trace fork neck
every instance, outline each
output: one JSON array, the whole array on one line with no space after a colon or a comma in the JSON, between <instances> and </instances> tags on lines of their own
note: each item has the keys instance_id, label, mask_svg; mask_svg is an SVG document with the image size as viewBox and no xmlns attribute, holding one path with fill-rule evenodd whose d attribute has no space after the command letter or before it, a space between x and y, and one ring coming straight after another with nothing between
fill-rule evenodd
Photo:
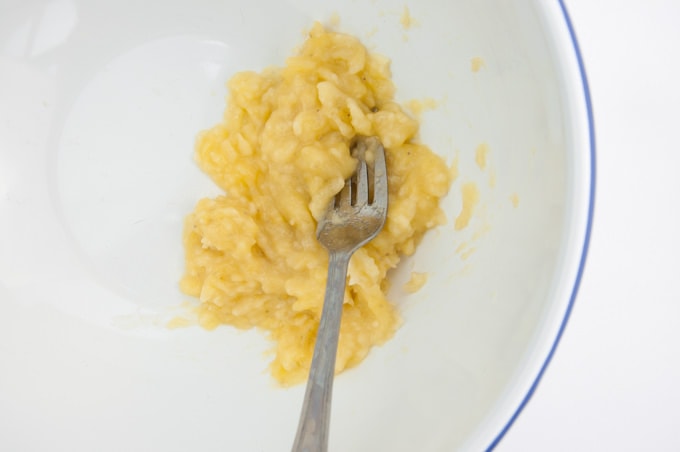
<instances>
[{"instance_id":1,"label":"fork neck","mask_svg":"<svg viewBox=\"0 0 680 452\"><path fill-rule=\"evenodd\" d=\"M329 251L329 266L332 265L338 266L341 265L347 266L352 255L355 250L336 250L334 251Z\"/></svg>"}]
</instances>

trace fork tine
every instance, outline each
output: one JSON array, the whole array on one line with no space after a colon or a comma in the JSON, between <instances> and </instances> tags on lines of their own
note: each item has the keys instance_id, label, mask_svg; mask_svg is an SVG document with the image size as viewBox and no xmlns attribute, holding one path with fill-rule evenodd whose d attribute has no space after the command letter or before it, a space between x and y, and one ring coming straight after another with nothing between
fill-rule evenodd
<instances>
[{"instance_id":1,"label":"fork tine","mask_svg":"<svg viewBox=\"0 0 680 452\"><path fill-rule=\"evenodd\" d=\"M360 159L357 167L356 174L356 199L354 205L358 206L362 206L368 204L369 192L368 171L366 162L362 159Z\"/></svg>"},{"instance_id":2,"label":"fork tine","mask_svg":"<svg viewBox=\"0 0 680 452\"><path fill-rule=\"evenodd\" d=\"M336 195L335 202L335 206L338 207L347 205L351 205L352 191L352 187L351 178L345 181L345 184L340 192Z\"/></svg>"},{"instance_id":3,"label":"fork tine","mask_svg":"<svg viewBox=\"0 0 680 452\"><path fill-rule=\"evenodd\" d=\"M388 199L388 185L386 165L385 154L383 145L379 142L375 149L374 174L373 187L373 206L383 209L387 209Z\"/></svg>"}]
</instances>

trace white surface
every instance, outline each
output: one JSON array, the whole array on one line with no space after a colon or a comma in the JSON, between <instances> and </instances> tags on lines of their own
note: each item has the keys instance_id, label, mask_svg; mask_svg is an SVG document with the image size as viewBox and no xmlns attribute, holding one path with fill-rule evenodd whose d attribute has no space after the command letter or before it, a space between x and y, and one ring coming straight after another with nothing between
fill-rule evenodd
<instances>
[{"instance_id":1,"label":"white surface","mask_svg":"<svg viewBox=\"0 0 680 452\"><path fill-rule=\"evenodd\" d=\"M392 342L374 350L363 365L341 376L335 385L334 422L333 450L442 450L466 443L472 451L488 445L523 398L552 344L569 301L580 258L588 206L589 152L583 99L573 49L557 3L497 1L412 3L410 10L421 25L406 32L398 22L403 10L389 1L362 4L360 10L352 0L333 4L307 0L267 3L270 14L262 17L260 3L215 1L195 2L53 0L13 4L0 19L0 297L0 423L9 433L0 437L0 449L127 450L286 450L292 437L304 388L275 389L266 373L262 335L223 328L211 333L195 328L169 332L161 323L184 298L175 287L182 271L181 222L196 198L214 190L191 163L193 136L219 119L223 105L223 79L233 72L282 62L312 18L327 18L339 12L342 29L362 36L375 50L390 56L400 99L433 97L442 105L426 115L422 138L450 161L458 155L460 175L444 205L451 223L426 237L417 254L395 274L393 294L406 320ZM475 180L482 194L479 211L465 232L454 231L452 223L460 208L460 185ZM412 269L430 273L428 284L413 297L405 297L398 287ZM474 148L487 141L495 177L474 166ZM471 70L469 60L481 54L487 64L478 74ZM454 252L459 244L476 248L467 261ZM509 201L512 193L519 194L519 208Z\"/></svg>"},{"instance_id":2,"label":"white surface","mask_svg":"<svg viewBox=\"0 0 680 452\"><path fill-rule=\"evenodd\" d=\"M598 151L598 174L595 225L585 277L571 318L558 350L531 402L497 449L498 452L557 451L680 451L679 421L680 397L680 193L678 130L680 126L680 3L673 1L645 1L571 0L567 2L586 63L594 105Z\"/></svg>"}]
</instances>

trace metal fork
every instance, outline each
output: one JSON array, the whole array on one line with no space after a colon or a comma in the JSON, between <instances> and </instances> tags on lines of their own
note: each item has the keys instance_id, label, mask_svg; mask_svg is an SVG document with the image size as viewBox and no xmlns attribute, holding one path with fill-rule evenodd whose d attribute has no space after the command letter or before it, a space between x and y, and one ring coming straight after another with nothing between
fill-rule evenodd
<instances>
[{"instance_id":1,"label":"metal fork","mask_svg":"<svg viewBox=\"0 0 680 452\"><path fill-rule=\"evenodd\" d=\"M329 268L324 303L297 433L292 452L327 452L332 390L348 263L353 253L377 235L385 223L388 200L388 188L384 148L377 137L358 137L352 147L352 154L358 161L356 172L346 183L341 191L331 203L325 217L318 223L317 234L318 241L329 251Z\"/></svg>"}]
</instances>

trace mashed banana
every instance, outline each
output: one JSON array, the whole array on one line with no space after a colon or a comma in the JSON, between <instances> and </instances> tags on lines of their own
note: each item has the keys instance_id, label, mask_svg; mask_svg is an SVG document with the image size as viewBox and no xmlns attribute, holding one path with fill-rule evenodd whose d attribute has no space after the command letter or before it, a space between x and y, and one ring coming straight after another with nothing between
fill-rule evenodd
<instances>
[{"instance_id":1,"label":"mashed banana","mask_svg":"<svg viewBox=\"0 0 680 452\"><path fill-rule=\"evenodd\" d=\"M337 373L362 361L372 346L383 343L393 335L400 321L394 306L386 298L387 272L398 264L401 256L412 254L420 238L429 229L446 221L438 205L450 186L450 172L443 160L425 146L412 142L419 126L393 99L395 88L390 78L389 60L369 53L355 37L329 32L316 23L298 54L287 59L285 67L237 74L228 82L230 94L222 122L198 136L196 152L198 164L226 192L217 198L200 200L185 222L186 272L181 282L181 290L200 299L199 320L202 326L209 329L225 324L245 329L255 327L267 331L276 345L270 372L283 384L301 383L307 376L325 291L328 255L315 236L316 226L330 200L354 171L356 162L350 155L349 145L354 135L377 135L385 146L389 184L389 211L384 229L374 240L356 252L350 262L336 368Z\"/></svg>"}]
</instances>

